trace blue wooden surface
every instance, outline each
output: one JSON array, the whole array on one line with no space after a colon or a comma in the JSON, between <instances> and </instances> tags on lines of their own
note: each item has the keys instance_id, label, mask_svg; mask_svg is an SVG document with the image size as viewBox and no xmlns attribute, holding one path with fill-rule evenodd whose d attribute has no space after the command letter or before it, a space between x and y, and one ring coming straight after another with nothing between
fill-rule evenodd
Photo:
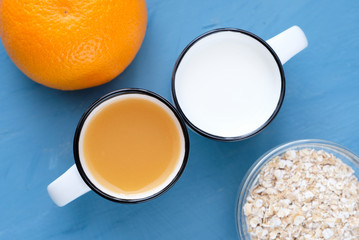
<instances>
[{"instance_id":1,"label":"blue wooden surface","mask_svg":"<svg viewBox=\"0 0 359 240\"><path fill-rule=\"evenodd\" d=\"M148 0L148 29L143 45L134 61L124 73L108 84L87 90L68 92L53 90L34 83L19 71L8 57L2 45L0 49L0 239L236 239L235 206L239 184L250 165L263 153L276 145L293 140L308 138L326 139L344 145L359 154L359 1L287 0L269 1L207 0ZM284 66L287 82L286 97L280 113L268 128L249 140L231 143L217 142L190 132L191 150L188 165L182 177L170 191L155 200L135 205L127 205L110 202L91 192L63 208L56 207L47 196L46 186L73 164L72 149L73 134L78 120L86 107L103 94L119 88L136 87L148 89L170 99L170 80L172 68L178 55L188 42L198 35L217 27L235 27L245 29L267 39L295 24L301 26L309 39L309 47Z\"/></svg>"}]
</instances>

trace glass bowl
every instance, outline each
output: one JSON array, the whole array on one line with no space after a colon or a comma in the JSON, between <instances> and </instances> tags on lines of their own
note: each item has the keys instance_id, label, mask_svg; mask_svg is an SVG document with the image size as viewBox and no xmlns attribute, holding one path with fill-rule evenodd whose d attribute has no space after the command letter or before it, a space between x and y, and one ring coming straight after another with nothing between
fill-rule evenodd
<instances>
[{"instance_id":1,"label":"glass bowl","mask_svg":"<svg viewBox=\"0 0 359 240\"><path fill-rule=\"evenodd\" d=\"M260 157L251 167L247 172L242 182L239 190L239 194L236 213L237 227L238 232L240 240L249 240L252 238L248 232L246 221L246 217L244 214L243 208L246 202L247 197L250 191L257 183L259 175L264 166L271 160L275 157L284 153L289 150L298 150L306 148L321 150L331 153L335 156L340 159L346 164L350 166L354 171L354 175L359 179L359 157L344 147L334 143L328 141L320 140L308 139L310 140L300 140L287 143L279 146L269 151Z\"/></svg>"}]
</instances>

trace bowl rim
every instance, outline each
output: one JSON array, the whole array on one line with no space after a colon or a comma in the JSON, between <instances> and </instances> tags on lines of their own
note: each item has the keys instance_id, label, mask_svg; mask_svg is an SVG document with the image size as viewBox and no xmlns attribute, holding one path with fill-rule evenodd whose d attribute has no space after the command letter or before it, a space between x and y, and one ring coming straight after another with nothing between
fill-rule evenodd
<instances>
[{"instance_id":1,"label":"bowl rim","mask_svg":"<svg viewBox=\"0 0 359 240\"><path fill-rule=\"evenodd\" d=\"M248 190L249 184L255 175L254 174L261 166L273 158L272 154L273 155L277 155L283 153L284 150L287 150L304 147L307 145L310 147L310 145L316 145L313 147L318 147L322 146L333 150L345 156L349 159L354 163L358 163L357 164L359 168L359 157L353 152L347 148L339 144L330 141L318 139L302 139L300 140L296 140L281 144L274 147L267 151L258 158L251 166L247 171L242 180L238 192L237 197L235 214L237 234L241 240L245 240L248 239L244 230L242 226L245 224L244 219L241 218L243 209L240 207L242 202L245 201L245 197Z\"/></svg>"}]
</instances>

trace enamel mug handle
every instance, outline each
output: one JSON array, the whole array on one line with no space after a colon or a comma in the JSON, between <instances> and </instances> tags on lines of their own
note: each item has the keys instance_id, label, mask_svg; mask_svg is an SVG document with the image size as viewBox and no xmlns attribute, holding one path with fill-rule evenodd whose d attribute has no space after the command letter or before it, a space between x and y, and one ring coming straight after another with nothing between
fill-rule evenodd
<instances>
[{"instance_id":1,"label":"enamel mug handle","mask_svg":"<svg viewBox=\"0 0 359 240\"><path fill-rule=\"evenodd\" d=\"M282 64L284 64L294 56L308 46L308 42L306 37L302 29L297 26L292 26L292 27L275 36L268 40L267 39L267 43L271 46L278 56Z\"/></svg>"},{"instance_id":2,"label":"enamel mug handle","mask_svg":"<svg viewBox=\"0 0 359 240\"><path fill-rule=\"evenodd\" d=\"M81 196L91 190L83 180L79 173L77 168L75 164L58 178L50 184L48 185L47 189L50 196L54 203L60 207L64 206L70 202Z\"/></svg>"}]
</instances>

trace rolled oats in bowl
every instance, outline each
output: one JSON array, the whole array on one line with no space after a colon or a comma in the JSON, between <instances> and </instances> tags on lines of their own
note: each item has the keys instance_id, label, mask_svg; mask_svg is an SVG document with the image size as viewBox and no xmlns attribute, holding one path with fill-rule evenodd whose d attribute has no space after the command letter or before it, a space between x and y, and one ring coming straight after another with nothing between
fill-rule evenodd
<instances>
[{"instance_id":1,"label":"rolled oats in bowl","mask_svg":"<svg viewBox=\"0 0 359 240\"><path fill-rule=\"evenodd\" d=\"M250 239L254 240L271 239L331 239L350 240L359 239L359 182L357 176L358 172L359 160L355 155L338 145L320 140L303 140L284 145L273 150L257 161L247 175L241 190L237 212L238 228L241 239Z\"/></svg>"}]
</instances>

